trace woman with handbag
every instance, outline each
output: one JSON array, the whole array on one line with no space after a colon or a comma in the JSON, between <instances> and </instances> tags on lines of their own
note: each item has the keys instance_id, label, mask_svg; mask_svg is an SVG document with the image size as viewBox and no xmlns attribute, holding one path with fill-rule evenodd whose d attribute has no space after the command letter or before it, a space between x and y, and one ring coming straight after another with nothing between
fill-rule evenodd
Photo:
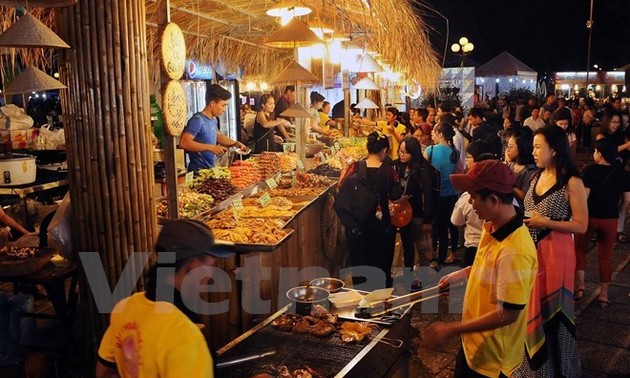
<instances>
[{"instance_id":1,"label":"woman with handbag","mask_svg":"<svg viewBox=\"0 0 630 378\"><path fill-rule=\"evenodd\" d=\"M429 173L430 165L423 156L420 143L414 137L406 137L401 143L398 152L399 159L393 161L400 180L402 197L407 198L412 208L412 221L400 229L401 238L404 254L404 266L413 270L415 261L416 251L420 252L422 240L430 232L433 213L434 190L432 181Z\"/></svg>"},{"instance_id":2,"label":"woman with handbag","mask_svg":"<svg viewBox=\"0 0 630 378\"><path fill-rule=\"evenodd\" d=\"M255 153L260 153L266 151L275 151L279 150L276 144L276 140L282 144L282 137L284 137L285 141L289 136L284 126L289 126L290 122L284 119L275 119L275 115L274 111L275 107L275 99L269 94L263 94L260 99L260 109L257 114L254 125L253 134L255 142ZM281 137L275 135L276 127L282 135Z\"/></svg>"}]
</instances>

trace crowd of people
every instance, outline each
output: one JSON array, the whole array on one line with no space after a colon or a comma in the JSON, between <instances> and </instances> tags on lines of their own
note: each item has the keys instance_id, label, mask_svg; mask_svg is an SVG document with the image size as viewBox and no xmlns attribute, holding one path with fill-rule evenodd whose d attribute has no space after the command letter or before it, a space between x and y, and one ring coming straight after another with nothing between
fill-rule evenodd
<instances>
[{"instance_id":1,"label":"crowd of people","mask_svg":"<svg viewBox=\"0 0 630 378\"><path fill-rule=\"evenodd\" d=\"M471 372L485 376L545 377L550 376L578 377L581 372L575 332L574 303L585 296L584 278L589 242L596 241L599 260L600 285L598 299L601 308L609 307L608 291L612 270L612 253L615 242L628 242L623 230L630 197L630 178L626 169L630 146L628 115L619 98L611 99L599 109L589 100L572 102L549 95L539 107L535 98L520 102L514 107L503 101L470 109L467 117L447 104L400 113L394 108L387 108L387 136L374 131L367 139L368 157L366 161L348 165L345 157L340 158L344 166L339 184L340 196L349 182L361 176L376 195L375 209L350 224L345 223L352 266L371 265L385 271L387 287L392 285L391 271L396 230L400 229L405 267L413 268L423 247L422 240L430 233L432 242L430 266L439 271L444 265L455 263L459 244L459 228L464 227L464 269L443 278L440 284L445 287L459 280L468 279L462 322L454 325L439 324L426 331L427 342L438 347L452 336L462 335L462 352L456 370L465 376ZM389 204L402 198L409 201L413 210L412 220L404 227L393 227ZM592 164L578 168L575 157L578 150L592 153Z\"/></svg>"}]
</instances>

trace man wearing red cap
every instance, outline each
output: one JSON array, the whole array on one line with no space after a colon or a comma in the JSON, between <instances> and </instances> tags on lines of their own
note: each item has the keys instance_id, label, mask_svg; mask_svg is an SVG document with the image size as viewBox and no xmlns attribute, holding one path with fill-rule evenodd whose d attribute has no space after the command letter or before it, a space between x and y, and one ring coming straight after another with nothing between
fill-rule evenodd
<instances>
[{"instance_id":1,"label":"man wearing red cap","mask_svg":"<svg viewBox=\"0 0 630 378\"><path fill-rule=\"evenodd\" d=\"M467 174L452 174L450 178L456 190L470 193L473 209L484 222L477 254L472 266L450 274L441 279L439 285L444 288L459 281L468 280L464 300L462 322L435 323L423 332L422 338L430 348L438 349L444 347L452 336L462 336L462 346L456 360L455 377L485 377L510 376L523 360L525 349L525 334L527 323L527 307L537 270L537 256L534 244L527 229L512 203L515 177L507 165L495 160L477 162Z\"/></svg>"}]
</instances>

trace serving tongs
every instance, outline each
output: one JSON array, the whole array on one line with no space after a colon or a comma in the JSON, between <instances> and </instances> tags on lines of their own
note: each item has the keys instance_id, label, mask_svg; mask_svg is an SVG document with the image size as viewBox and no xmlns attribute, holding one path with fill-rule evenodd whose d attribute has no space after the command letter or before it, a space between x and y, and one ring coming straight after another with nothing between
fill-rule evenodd
<instances>
[{"instance_id":1,"label":"serving tongs","mask_svg":"<svg viewBox=\"0 0 630 378\"><path fill-rule=\"evenodd\" d=\"M244 363L247 362L263 358L276 354L276 350L269 350L271 351L261 352L261 353L244 356L234 359L217 363L216 365L217 369L223 368Z\"/></svg>"},{"instance_id":2,"label":"serving tongs","mask_svg":"<svg viewBox=\"0 0 630 378\"><path fill-rule=\"evenodd\" d=\"M400 318L401 314L397 310L442 296L447 295L449 288L442 289L437 285L420 291L405 295L387 299L358 306L355 312L355 317L363 319L378 318L385 319L388 321L395 321L395 318Z\"/></svg>"}]
</instances>

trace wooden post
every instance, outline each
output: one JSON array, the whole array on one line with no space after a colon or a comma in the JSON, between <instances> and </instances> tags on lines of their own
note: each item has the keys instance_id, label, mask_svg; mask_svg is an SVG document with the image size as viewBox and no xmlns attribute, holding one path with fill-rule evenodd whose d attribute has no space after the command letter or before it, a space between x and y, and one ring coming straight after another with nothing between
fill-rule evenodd
<instances>
[{"instance_id":1,"label":"wooden post","mask_svg":"<svg viewBox=\"0 0 630 378\"><path fill-rule=\"evenodd\" d=\"M171 135L167 132L164 132L163 143L166 180L168 209L169 219L176 219L179 217L178 206L178 186L177 184L178 174L176 166L176 138ZM158 36L161 36L165 27L170 21L170 0L158 0L157 11L158 9ZM161 74L161 83L163 89L170 80L167 74L162 69Z\"/></svg>"}]
</instances>

